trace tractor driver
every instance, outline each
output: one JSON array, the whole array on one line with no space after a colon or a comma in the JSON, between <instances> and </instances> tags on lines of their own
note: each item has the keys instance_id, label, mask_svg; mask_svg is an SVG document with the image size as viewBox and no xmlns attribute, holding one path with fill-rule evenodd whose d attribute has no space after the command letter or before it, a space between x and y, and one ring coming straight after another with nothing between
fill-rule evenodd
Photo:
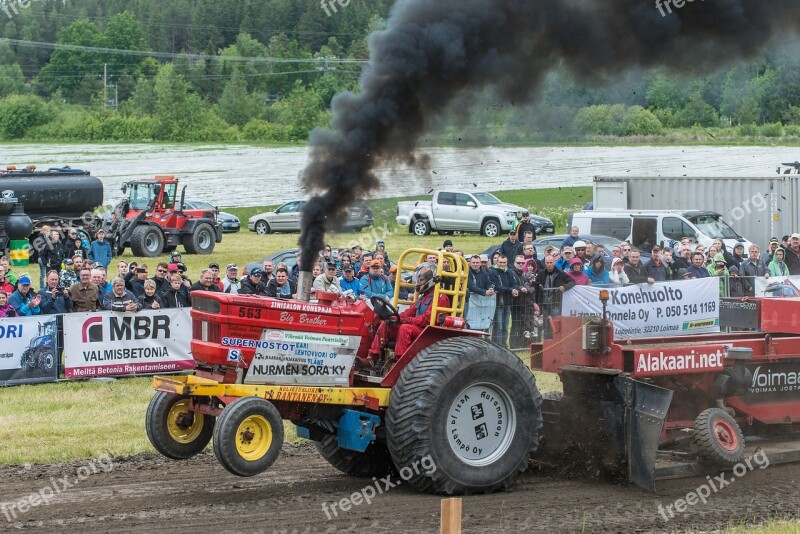
<instances>
[{"instance_id":1,"label":"tractor driver","mask_svg":"<svg viewBox=\"0 0 800 534\"><path fill-rule=\"evenodd\" d=\"M382 322L377 331L368 354L369 362L360 362L369 367L379 359L383 347L391 340L396 340L395 353L398 359L402 356L413 342L422 332L425 326L429 325L433 308L432 303L435 285L439 282L439 277L435 276L436 264L425 263L416 269L415 277L415 288L418 294L417 301L407 309L399 314L399 321L397 316L393 316ZM450 304L448 296L443 294L438 298L438 308L449 308Z\"/></svg>"}]
</instances>

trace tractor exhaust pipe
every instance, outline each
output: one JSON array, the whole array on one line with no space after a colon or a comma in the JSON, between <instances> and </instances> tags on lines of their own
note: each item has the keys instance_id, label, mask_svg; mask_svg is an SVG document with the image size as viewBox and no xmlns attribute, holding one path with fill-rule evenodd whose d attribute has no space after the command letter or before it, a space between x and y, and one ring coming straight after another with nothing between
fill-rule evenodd
<instances>
[{"instance_id":1,"label":"tractor exhaust pipe","mask_svg":"<svg viewBox=\"0 0 800 534\"><path fill-rule=\"evenodd\" d=\"M308 302L310 301L311 290L313 283L313 273L306 271L300 271L298 276L297 289L297 294L296 299L301 301Z\"/></svg>"}]
</instances>

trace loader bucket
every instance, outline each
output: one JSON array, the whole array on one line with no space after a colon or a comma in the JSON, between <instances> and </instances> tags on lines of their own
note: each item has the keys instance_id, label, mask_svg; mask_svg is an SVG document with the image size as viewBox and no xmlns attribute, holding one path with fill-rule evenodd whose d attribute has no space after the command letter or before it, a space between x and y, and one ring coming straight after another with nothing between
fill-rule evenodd
<instances>
[{"instance_id":1,"label":"loader bucket","mask_svg":"<svg viewBox=\"0 0 800 534\"><path fill-rule=\"evenodd\" d=\"M625 393L626 407L625 422L627 469L628 480L651 492L655 492L655 465L662 428L673 395L672 391L623 376L618 376L617 380L623 383L621 388Z\"/></svg>"}]
</instances>

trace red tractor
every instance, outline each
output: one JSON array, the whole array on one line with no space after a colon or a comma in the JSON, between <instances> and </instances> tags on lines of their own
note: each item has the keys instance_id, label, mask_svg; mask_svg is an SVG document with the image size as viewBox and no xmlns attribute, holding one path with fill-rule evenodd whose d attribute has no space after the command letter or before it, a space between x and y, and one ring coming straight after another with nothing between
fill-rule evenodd
<instances>
[{"instance_id":1,"label":"red tractor","mask_svg":"<svg viewBox=\"0 0 800 534\"><path fill-rule=\"evenodd\" d=\"M553 337L531 346L531 368L560 374L564 394L546 394L543 404L543 450L561 457L571 452L599 470L626 475L629 480L654 492L656 480L689 476L735 466L760 449L769 459L769 465L800 460L800 299L796 298L728 299L739 315L748 314L752 330L747 332L640 339L615 339L611 322L600 317L558 317L552 320ZM604 316L609 290L600 290Z\"/></svg>"},{"instance_id":2,"label":"red tractor","mask_svg":"<svg viewBox=\"0 0 800 534\"><path fill-rule=\"evenodd\" d=\"M311 286L310 273L300 273L299 301L203 292L192 294L193 337L191 345L197 368L192 376L154 377L156 392L147 411L146 426L150 441L161 454L174 459L186 459L200 452L212 439L217 460L231 473L248 477L265 471L277 459L283 440L285 419L296 425L298 435L314 441L321 455L338 470L355 476L384 476L397 470L420 490L449 494L492 491L506 486L527 467L530 454L536 450L541 421L541 399L532 373L515 354L487 340L485 332L468 330L463 320L468 264L460 255L413 248L399 257L398 272L414 272L427 254L438 254L438 267L449 263L450 269L437 268L429 323L399 358L391 342L382 343L382 354L368 371L353 364L366 356L381 322L397 314L397 307L423 304L415 283L398 280L393 300L373 296L372 307L361 301L350 302L330 293L317 292L317 302L307 302L303 297ZM444 307L438 297L448 295L450 306ZM406 301L398 297L408 290L412 293Z\"/></svg>"},{"instance_id":3,"label":"red tractor","mask_svg":"<svg viewBox=\"0 0 800 534\"><path fill-rule=\"evenodd\" d=\"M203 210L182 210L185 191L185 186L181 191L181 198L176 208L178 181L174 176L167 175L131 181L124 184L122 189L128 196L115 207L112 212L109 231L116 250L114 254L121 254L128 245L136 257L155 257L174 250L181 244L188 254L211 254L216 244L222 241L222 224L217 219L216 212Z\"/></svg>"}]
</instances>

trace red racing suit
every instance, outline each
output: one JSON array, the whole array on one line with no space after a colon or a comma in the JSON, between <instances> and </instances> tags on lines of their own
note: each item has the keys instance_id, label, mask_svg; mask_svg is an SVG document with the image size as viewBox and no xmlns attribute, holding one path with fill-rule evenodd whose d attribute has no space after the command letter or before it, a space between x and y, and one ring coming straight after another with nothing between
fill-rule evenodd
<instances>
[{"instance_id":1,"label":"red racing suit","mask_svg":"<svg viewBox=\"0 0 800 534\"><path fill-rule=\"evenodd\" d=\"M402 356L413 342L422 332L425 326L429 325L433 307L431 303L433 299L433 290L400 314L401 323L382 322L377 331L369 352L369 358L374 359L381 354L382 347L390 340L396 340L395 353L398 358ZM438 300L438 308L450 308L450 302L447 295L441 294Z\"/></svg>"}]
</instances>

